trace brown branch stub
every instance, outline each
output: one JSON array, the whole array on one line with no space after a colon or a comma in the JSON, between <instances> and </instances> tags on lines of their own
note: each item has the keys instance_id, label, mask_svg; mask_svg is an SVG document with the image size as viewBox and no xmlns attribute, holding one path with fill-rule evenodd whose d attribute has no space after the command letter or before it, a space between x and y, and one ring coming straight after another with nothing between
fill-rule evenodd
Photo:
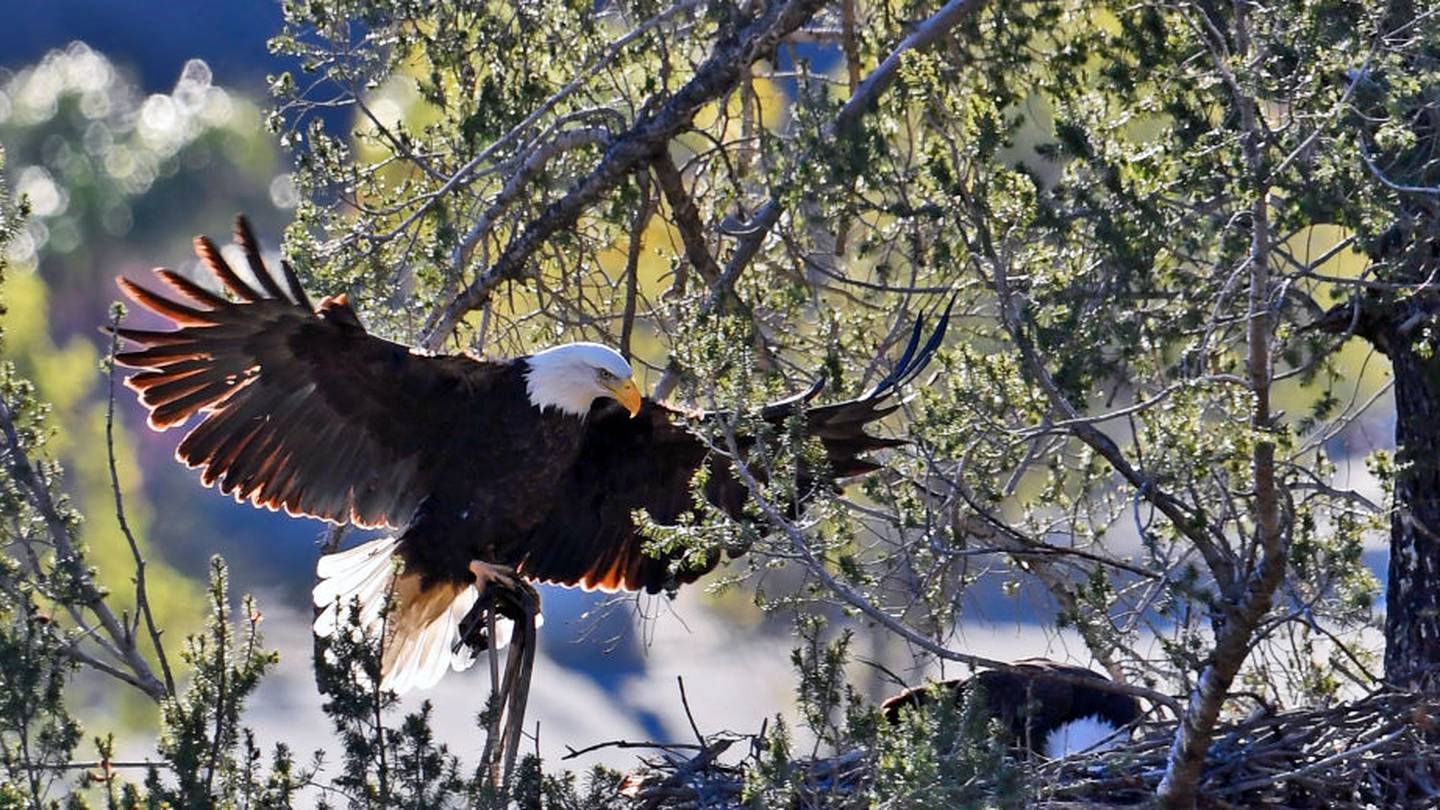
<instances>
[{"instance_id":1,"label":"brown branch stub","mask_svg":"<svg viewBox=\"0 0 1440 810\"><path fill-rule=\"evenodd\" d=\"M668 150L663 150L656 155L652 165L657 183L664 195L676 228L681 237L686 258L708 285L714 286L719 283L723 272L710 250L705 237L705 227L700 217L698 207L684 186L682 174Z\"/></svg>"}]
</instances>

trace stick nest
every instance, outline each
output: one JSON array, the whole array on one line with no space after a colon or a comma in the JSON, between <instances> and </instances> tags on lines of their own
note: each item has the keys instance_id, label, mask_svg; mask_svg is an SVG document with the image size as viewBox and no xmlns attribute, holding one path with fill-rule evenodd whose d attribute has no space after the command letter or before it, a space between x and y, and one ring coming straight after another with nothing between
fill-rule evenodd
<instances>
[{"instance_id":1,"label":"stick nest","mask_svg":"<svg viewBox=\"0 0 1440 810\"><path fill-rule=\"evenodd\" d=\"M1221 725L1214 737L1199 792L1202 807L1347 808L1426 807L1440 805L1440 693L1382 692L1352 703L1256 716ZM1151 801L1164 775L1175 723L1147 723L1131 742L1105 753L1026 763L1024 784L1029 806L1060 810L1064 808L1136 807ZM747 737L712 739L694 756L673 755L642 759L643 766L626 777L625 795L635 806L651 810L741 807L748 762L724 764L719 755ZM810 787L800 804L816 808L852 808L872 776L871 757L860 749L836 756L791 763L805 772L802 781Z\"/></svg>"}]
</instances>

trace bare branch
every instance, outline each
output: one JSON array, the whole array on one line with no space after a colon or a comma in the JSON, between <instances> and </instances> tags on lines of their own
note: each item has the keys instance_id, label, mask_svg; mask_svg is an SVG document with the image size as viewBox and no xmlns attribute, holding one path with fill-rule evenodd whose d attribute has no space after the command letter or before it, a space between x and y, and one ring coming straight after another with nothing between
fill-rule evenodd
<instances>
[{"instance_id":1,"label":"bare branch","mask_svg":"<svg viewBox=\"0 0 1440 810\"><path fill-rule=\"evenodd\" d=\"M924 636L871 602L868 598L834 576L824 562L816 556L804 534L765 495L763 489L743 459L732 427L727 425L725 432L726 446L734 469L754 503L759 507L769 526L785 535L808 572L817 578L825 588L878 624L912 644L939 658L981 668L998 670L1031 677L1034 673L1001 661L952 650ZM1103 691L1140 697L1180 714L1181 704L1172 697L1156 691L1129 684L1058 673L1044 673L1041 677L1059 682L1084 685Z\"/></svg>"},{"instance_id":2,"label":"bare branch","mask_svg":"<svg viewBox=\"0 0 1440 810\"><path fill-rule=\"evenodd\" d=\"M450 336L464 315L483 305L499 284L525 276L530 259L553 234L574 224L585 210L621 183L636 168L646 163L694 118L699 110L735 86L744 67L771 52L779 40L806 22L823 4L823 0L789 0L775 4L734 38L717 46L715 53L698 68L693 78L656 110L643 116L631 129L616 138L592 171L530 223L510 242L492 265L463 291L444 310L422 342L429 348L436 348Z\"/></svg>"},{"instance_id":3,"label":"bare branch","mask_svg":"<svg viewBox=\"0 0 1440 810\"><path fill-rule=\"evenodd\" d=\"M457 278L468 262L476 244L489 233L498 219L520 196L530 181L542 171L550 159L563 152L583 147L607 143L610 136L609 131L602 128L592 127L561 132L548 142L535 149L509 178L491 201L487 209L466 234L454 251L452 263Z\"/></svg>"},{"instance_id":4,"label":"bare branch","mask_svg":"<svg viewBox=\"0 0 1440 810\"><path fill-rule=\"evenodd\" d=\"M658 206L658 199L650 190L648 179L642 185L642 200L631 226L624 276L625 282L625 299L623 311L619 350L624 357L628 359L632 356L631 345L636 314L639 281L638 276L638 267L644 241L644 234Z\"/></svg>"},{"instance_id":5,"label":"bare branch","mask_svg":"<svg viewBox=\"0 0 1440 810\"><path fill-rule=\"evenodd\" d=\"M57 564L68 568L71 577L85 592L85 607L99 622L111 646L129 671L129 676L123 679L158 702L167 696L166 686L155 675L134 643L134 638L110 609L89 570L84 567L68 526L53 503L48 488L37 474L19 438L10 404L0 399L0 430L6 438L2 453L8 457L10 471L14 480L21 485L45 522L50 540L56 551Z\"/></svg>"},{"instance_id":6,"label":"bare branch","mask_svg":"<svg viewBox=\"0 0 1440 810\"><path fill-rule=\"evenodd\" d=\"M663 149L652 162L657 183L664 194L676 227L682 239L686 258L706 282L713 287L717 285L723 273L706 243L705 228L699 216L698 208L684 187L682 175L668 151Z\"/></svg>"},{"instance_id":7,"label":"bare branch","mask_svg":"<svg viewBox=\"0 0 1440 810\"><path fill-rule=\"evenodd\" d=\"M135 563L135 597L137 614L144 620L154 653L161 667L167 694L175 695L175 682L161 638L162 633L157 624L148 598L146 574L146 562L128 522L119 480L114 442L115 381L116 373L115 356L119 346L118 326L123 311L117 306L112 316L108 359L106 423L107 460L118 526L125 537Z\"/></svg>"}]
</instances>

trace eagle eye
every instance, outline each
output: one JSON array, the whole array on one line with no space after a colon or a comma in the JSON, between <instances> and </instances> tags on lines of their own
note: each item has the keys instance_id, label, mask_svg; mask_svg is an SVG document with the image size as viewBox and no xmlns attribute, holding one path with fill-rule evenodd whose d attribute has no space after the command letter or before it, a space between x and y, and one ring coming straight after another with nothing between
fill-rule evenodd
<instances>
[{"instance_id":1,"label":"eagle eye","mask_svg":"<svg viewBox=\"0 0 1440 810\"><path fill-rule=\"evenodd\" d=\"M601 367L598 371L598 376L601 380L608 381L613 381L617 379L615 375L609 371Z\"/></svg>"}]
</instances>

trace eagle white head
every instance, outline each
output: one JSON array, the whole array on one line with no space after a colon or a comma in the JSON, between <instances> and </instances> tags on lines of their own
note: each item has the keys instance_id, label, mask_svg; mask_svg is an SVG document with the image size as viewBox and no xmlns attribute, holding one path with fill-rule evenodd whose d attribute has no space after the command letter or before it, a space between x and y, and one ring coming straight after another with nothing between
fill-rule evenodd
<instances>
[{"instance_id":1,"label":"eagle white head","mask_svg":"<svg viewBox=\"0 0 1440 810\"><path fill-rule=\"evenodd\" d=\"M626 408L633 418L641 408L642 398L634 382L632 367L617 351L601 344L579 342L556 346L527 357L527 392L530 403L542 410L552 407L570 415L583 416L588 413L595 399L602 397L613 398Z\"/></svg>"}]
</instances>

